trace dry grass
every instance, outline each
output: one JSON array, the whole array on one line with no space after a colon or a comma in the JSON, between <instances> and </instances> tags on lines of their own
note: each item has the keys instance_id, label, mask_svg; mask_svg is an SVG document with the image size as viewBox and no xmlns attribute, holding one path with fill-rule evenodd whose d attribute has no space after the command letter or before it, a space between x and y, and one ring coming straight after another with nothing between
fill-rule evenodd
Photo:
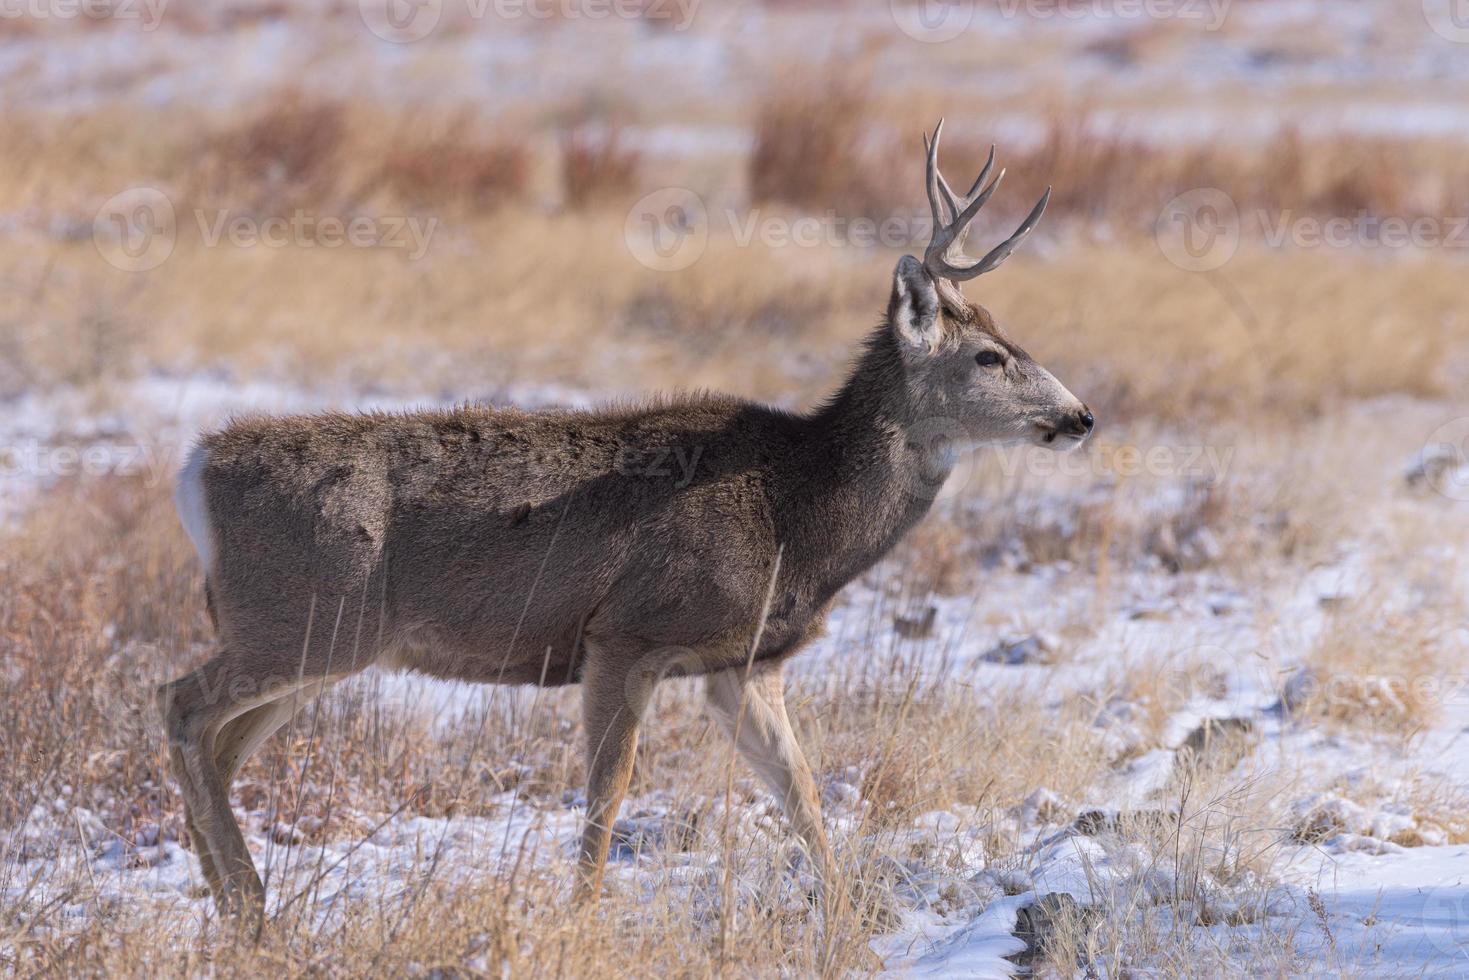
<instances>
[{"instance_id":1,"label":"dry grass","mask_svg":"<svg viewBox=\"0 0 1469 980\"><path fill-rule=\"evenodd\" d=\"M1017 221L1047 186L1054 188L1047 212L1048 228L1063 223L1150 231L1171 198L1199 188L1220 188L1236 204L1244 234L1263 238L1284 219L1372 216L1409 220L1469 215L1469 168L1460 143L1427 139L1349 136L1308 136L1289 126L1261 140L1219 145L1162 144L1139 137L1086 103L1059 102L1040 113L1041 135L1037 142L998 146L998 165L1007 168L1006 188L986 206L985 222ZM783 202L816 211L874 218L926 214L926 203L915 194L922 185L922 159L910 107L904 112L878 102L861 62L856 70L792 73L755 108L755 145L749 161L749 188L753 202ZM1002 123L979 116L952 120L939 164L959 191L979 170Z\"/></svg>"},{"instance_id":2,"label":"dry grass","mask_svg":"<svg viewBox=\"0 0 1469 980\"><path fill-rule=\"evenodd\" d=\"M492 125L483 112L453 106L413 112L317 98L291 88L264 95L257 103L221 120L191 110L155 111L136 109L84 118L58 132L47 120L22 116L6 121L7 137L23 149L8 160L0 180L0 201L25 214L40 208L67 212L69 220L90 223L92 210L113 193L137 185L160 188L183 214L197 207L259 217L286 215L299 211L340 217L412 213L481 214L527 198L535 175L536 153L508 122Z\"/></svg>"},{"instance_id":3,"label":"dry grass","mask_svg":"<svg viewBox=\"0 0 1469 980\"><path fill-rule=\"evenodd\" d=\"M1390 612L1368 601L1360 608L1334 615L1297 681L1293 709L1299 715L1319 717L1337 726L1390 734L1411 735L1435 724L1445 694L1444 672L1453 660L1445 648L1442 621L1436 614Z\"/></svg>"},{"instance_id":4,"label":"dry grass","mask_svg":"<svg viewBox=\"0 0 1469 980\"><path fill-rule=\"evenodd\" d=\"M1104 123L1093 109L1063 105L1051 110L1041 139L1035 146L1000 149L1010 173L1006 194L995 199L996 208L1022 213L1047 184L1054 187L1047 217L1150 229L1166 202L1178 195L1200 188L1222 189L1239 208L1244 233L1260 237L1281 217L1390 216L1408 219L1466 214L1469 198L1463 191L1466 170L1460 145L1429 141L1351 136L1309 137L1289 127L1257 143L1218 147L1158 145L1133 136L1122 126ZM989 144L957 142L951 149L953 173L976 173ZM968 130L985 130L984 124L967 123Z\"/></svg>"},{"instance_id":5,"label":"dry grass","mask_svg":"<svg viewBox=\"0 0 1469 980\"><path fill-rule=\"evenodd\" d=\"M699 262L675 276L642 269L618 246L621 216L569 215L554 219L513 208L491 220L438 225L423 261L411 262L403 249L212 248L184 232L166 264L142 277L107 267L90 242L0 243L9 271L0 316L15 326L13 367L32 377L79 376L90 362L117 373L150 362L186 366L210 356L244 367L299 364L308 377L359 370L389 377L407 367L403 347L427 348L428 357L452 356L451 384L491 385L523 371L596 389L609 388L607 366L616 365L618 388L711 387L808 403L836 384L851 350L882 309L895 253L741 246L715 237ZM1203 276L1172 267L1141 243L1135 248L1074 247L1047 261L1019 258L973 291L1038 359L1087 399L1105 425L1146 416L1198 428L1222 418L1305 419L1350 399L1396 394L1438 398L1451 392L1465 370L1457 355L1465 334L1452 256L1431 254L1398 263L1312 251L1283 255L1246 248L1220 273ZM108 344L109 356L87 355L97 342ZM545 343L524 343L527 323ZM411 363L417 379L434 364ZM570 263L580 270L570 280L559 272Z\"/></svg>"},{"instance_id":6,"label":"dry grass","mask_svg":"<svg viewBox=\"0 0 1469 980\"><path fill-rule=\"evenodd\" d=\"M0 123L16 150L0 162L0 208L15 213L22 235L0 242L6 272L0 317L9 326L6 373L36 381L213 357L238 365L299 364L315 380L324 365L371 375L403 369L405 348L426 349L459 369L454 385L477 373L491 385L522 372L602 389L611 364L626 387L712 387L809 402L837 380L846 353L882 310L897 249L857 248L837 233L811 247L737 238L710 197L712 236L703 257L675 275L642 269L622 244L624 209L649 186L690 175L653 174L613 126L568 128L560 149L561 198L589 210L549 217L529 202L551 168L522 128L466 110L397 114L285 93L223 125L186 112L83 115L65 127L21 114ZM1114 242L1032 248L971 289L1029 350L1084 396L1105 422L1146 417L1199 426L1224 417L1310 417L1346 400L1396 393L1441 398L1464 380L1465 321L1456 287L1459 259L1452 248L1405 254L1323 247L1276 250L1247 239L1231 262L1210 273L1191 273L1164 261L1146 235L1172 193L1207 184L1226 188L1248 215L1445 215L1464 214L1462 156L1451 143L1398 146L1370 140L1315 140L1292 134L1257 150L1165 150L1097 130L1087 112L1056 111L1040 145L1006 152L1015 185L996 198L986 241L1047 182L1057 187L1048 226L1114 224ZM923 212L914 147L899 153L861 81L789 87L760 105L749 171L753 196L817 211L885 216ZM413 262L405 249L209 246L194 209L260 218L300 210L336 218L419 215L437 222L424 257ZM169 261L145 275L125 275L101 262L89 237L96 208L122 187L157 185L174 199L180 238ZM956 133L946 144L945 165L954 175L978 165L979 148ZM800 217L759 207L734 222ZM545 343L525 344L528 322ZM905 252L922 245L916 225Z\"/></svg>"},{"instance_id":7,"label":"dry grass","mask_svg":"<svg viewBox=\"0 0 1469 980\"><path fill-rule=\"evenodd\" d=\"M897 212L910 213L924 202L901 189L922 187L921 182L903 179L912 169L898 164L913 155L884 140L872 138L871 118L874 112L866 68L846 64L783 78L777 88L757 105L753 124L754 144L747 164L749 193L753 203L783 203L827 213L881 218Z\"/></svg>"},{"instance_id":8,"label":"dry grass","mask_svg":"<svg viewBox=\"0 0 1469 980\"><path fill-rule=\"evenodd\" d=\"M614 121L594 122L584 121L564 128L560 138L560 151L562 198L568 207L577 208L610 201L626 203L631 193L639 184L641 154L627 145L624 127Z\"/></svg>"},{"instance_id":9,"label":"dry grass","mask_svg":"<svg viewBox=\"0 0 1469 980\"><path fill-rule=\"evenodd\" d=\"M404 125L385 140L381 168L366 179L372 200L385 197L388 202L417 211L448 210L457 213L491 211L526 197L533 178L534 160L525 144L508 137L478 134L471 114L461 113L446 119Z\"/></svg>"}]
</instances>

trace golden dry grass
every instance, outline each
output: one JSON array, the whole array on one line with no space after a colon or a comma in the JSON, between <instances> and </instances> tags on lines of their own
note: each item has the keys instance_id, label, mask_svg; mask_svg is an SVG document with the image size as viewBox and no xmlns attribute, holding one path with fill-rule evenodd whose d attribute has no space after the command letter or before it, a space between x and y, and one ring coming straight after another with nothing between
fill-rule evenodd
<instances>
[{"instance_id":1,"label":"golden dry grass","mask_svg":"<svg viewBox=\"0 0 1469 980\"><path fill-rule=\"evenodd\" d=\"M757 202L787 201L822 214L923 215L917 154L891 143L858 73L855 81L791 86L759 104L749 177L756 208L728 210L709 194L710 242L700 259L676 274L643 269L624 242L628 210L645 192L692 175L648 170L615 126L570 125L560 140L540 141L480 111L453 109L402 113L278 92L241 116L217 122L186 110L84 114L64 126L22 113L0 122L14 149L0 164L0 209L18 215L22 234L0 242L6 273L0 315L12 326L7 372L15 378L83 380L90 374L161 363L303 364L308 374L393 372L409 349L428 349L460 369L454 385L479 374L491 387L518 372L603 389L610 365L626 389L728 387L749 395L807 403L836 381L853 344L881 312L896 255L921 249L923 228L910 220L905 248L857 248L836 228L807 247L767 237L761 231L801 215ZM1464 372L1455 352L1465 338L1454 249L1263 248L1256 235L1281 217L1462 215L1461 152L1451 143L1413 145L1292 135L1253 150L1162 149L1096 130L1087 111L1055 111L1040 145L1005 156L1013 175L980 237L993 235L1048 182L1057 188L1046 224L1065 244L1039 244L969 290L1107 420L1149 417L1193 424L1250 411L1304 418L1344 400L1396 393L1437 398L1453 391ZM1224 188L1241 208L1244 240L1233 260L1205 273L1175 267L1150 237L1163 205L1174 193L1207 185ZM110 268L90 239L96 208L120 190L141 185L161 189L177 212L177 242L164 265L141 275ZM312 223L286 248L211 243L209 229L225 217L259 221L303 212L314 218L431 221L422 247L319 247ZM955 176L978 166L979 148L956 137L946 144L945 166ZM547 214L534 199L556 179L571 213ZM1089 244L1066 229L1110 222L1115 240ZM757 233L747 244L737 231L753 220Z\"/></svg>"},{"instance_id":2,"label":"golden dry grass","mask_svg":"<svg viewBox=\"0 0 1469 980\"><path fill-rule=\"evenodd\" d=\"M512 209L489 221L437 226L424 259L413 263L401 249L208 248L193 225L183 225L171 259L145 276L121 272L102 262L92 242L0 243L8 271L0 315L14 325L12 371L36 378L84 378L90 369L125 372L147 362L182 367L223 360L243 367L295 363L308 375L403 372L403 350L418 348L458 365L450 383L493 386L522 373L598 389L721 388L753 396L809 403L838 382L848 356L882 310L895 252L744 247L717 237L697 263L677 275L644 270L621 245L621 215L598 212L551 217ZM1178 269L1141 242L1134 248L1076 246L1046 259L1016 258L1003 273L970 288L1021 343L1091 404L1104 423L1146 417L1199 426L1224 416L1304 418L1351 399L1396 394L1438 398L1451 393L1464 368L1455 354L1466 337L1453 256L1433 253L1392 261L1314 251L1282 254L1245 248L1222 270L1204 275Z\"/></svg>"}]
</instances>

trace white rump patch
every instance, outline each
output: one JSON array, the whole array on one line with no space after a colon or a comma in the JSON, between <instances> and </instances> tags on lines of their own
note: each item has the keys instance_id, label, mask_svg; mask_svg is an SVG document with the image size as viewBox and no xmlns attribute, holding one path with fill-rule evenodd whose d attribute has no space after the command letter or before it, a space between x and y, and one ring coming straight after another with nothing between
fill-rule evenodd
<instances>
[{"instance_id":1,"label":"white rump patch","mask_svg":"<svg viewBox=\"0 0 1469 980\"><path fill-rule=\"evenodd\" d=\"M191 450L177 479L174 497L176 509L184 528L197 552L206 575L210 573L215 550L213 531L208 511L202 473L208 461L208 449L200 443Z\"/></svg>"}]
</instances>

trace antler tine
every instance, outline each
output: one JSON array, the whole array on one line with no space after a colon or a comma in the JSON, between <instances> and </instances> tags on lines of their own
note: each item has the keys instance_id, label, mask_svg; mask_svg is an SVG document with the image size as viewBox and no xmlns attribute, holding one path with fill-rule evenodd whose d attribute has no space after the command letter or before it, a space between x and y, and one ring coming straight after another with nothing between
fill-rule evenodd
<instances>
[{"instance_id":1,"label":"antler tine","mask_svg":"<svg viewBox=\"0 0 1469 980\"><path fill-rule=\"evenodd\" d=\"M943 122L941 117L930 140L929 134L924 133L924 144L926 152L926 188L932 214L935 236L945 227L944 213L939 202L941 193L952 214L958 214L958 206L940 172L937 163L937 153Z\"/></svg>"},{"instance_id":2,"label":"antler tine","mask_svg":"<svg viewBox=\"0 0 1469 980\"><path fill-rule=\"evenodd\" d=\"M1003 167L991 183L976 195L971 188L971 194L966 196L967 205L962 212L956 214L954 225L954 248L960 247L966 239L969 227L974 218L996 189L1006 172ZM988 164L984 173L990 168Z\"/></svg>"},{"instance_id":3,"label":"antler tine","mask_svg":"<svg viewBox=\"0 0 1469 980\"><path fill-rule=\"evenodd\" d=\"M1048 203L1052 188L1048 186L1041 198L1011 237L993 249L972 267L972 271L966 271L963 275L963 279L970 279L990 271L999 266L1009 256L1036 225Z\"/></svg>"},{"instance_id":4,"label":"antler tine","mask_svg":"<svg viewBox=\"0 0 1469 980\"><path fill-rule=\"evenodd\" d=\"M985 164L969 190L965 196L966 200L972 200L974 196L989 175L994 164L995 160L996 146L992 144Z\"/></svg>"},{"instance_id":5,"label":"antler tine","mask_svg":"<svg viewBox=\"0 0 1469 980\"><path fill-rule=\"evenodd\" d=\"M969 280L994 269L1009 257L1039 221L1048 203L1051 192L1050 186L1014 233L980 259L963 265L956 265L971 222L995 191L1006 172L1003 168L986 184L995 162L995 146L991 146L986 162L966 195L961 199L954 194L938 167L938 150L943 122L941 118L931 137L925 133L923 140L926 152L926 189L933 220L933 232L924 256L924 265L935 279L956 283ZM950 221L944 222L945 215L952 216Z\"/></svg>"},{"instance_id":6,"label":"antler tine","mask_svg":"<svg viewBox=\"0 0 1469 980\"><path fill-rule=\"evenodd\" d=\"M924 136L924 145L931 169L930 185L935 184L946 205L955 244L962 244L968 228L968 222L987 199L1000 177L979 197L977 205L972 206L978 191L992 170L995 159L995 145L991 145L986 163L962 200L955 195L937 164L937 149L943 121L940 120L931 142L926 132ZM934 218L936 230L943 225L943 216L935 211ZM972 207L968 219L960 220L961 209L968 210ZM932 206L932 191L930 191L930 202Z\"/></svg>"}]
</instances>

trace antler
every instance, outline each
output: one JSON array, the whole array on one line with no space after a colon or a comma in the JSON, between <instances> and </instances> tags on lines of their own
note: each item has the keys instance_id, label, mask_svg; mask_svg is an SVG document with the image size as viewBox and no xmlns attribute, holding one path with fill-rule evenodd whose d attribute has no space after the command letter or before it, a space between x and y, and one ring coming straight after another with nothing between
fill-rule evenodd
<instances>
[{"instance_id":1,"label":"antler","mask_svg":"<svg viewBox=\"0 0 1469 980\"><path fill-rule=\"evenodd\" d=\"M941 118L931 138L925 133L924 142L927 158L926 174L927 194L933 218L934 231L924 256L923 266L936 280L957 283L975 278L996 268L1013 252L1038 222L1048 202L1051 191L1050 186L1015 232L978 261L968 261L962 250L970 223L995 190L1006 172L1002 169L988 185L983 184L993 168L996 150L991 147L987 161L968 193L961 199L956 197L938 169L937 155L943 122Z\"/></svg>"}]
</instances>

